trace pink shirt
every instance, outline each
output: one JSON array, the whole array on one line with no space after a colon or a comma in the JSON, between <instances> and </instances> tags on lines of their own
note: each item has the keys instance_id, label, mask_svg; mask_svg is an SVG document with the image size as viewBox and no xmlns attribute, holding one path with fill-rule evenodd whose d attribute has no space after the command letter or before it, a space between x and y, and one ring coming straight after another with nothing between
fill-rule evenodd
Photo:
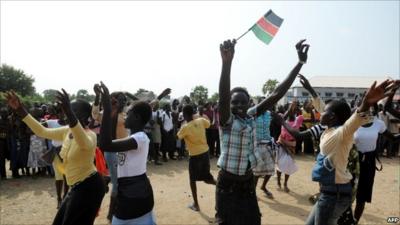
<instances>
[{"instance_id":1,"label":"pink shirt","mask_svg":"<svg viewBox=\"0 0 400 225\"><path fill-rule=\"evenodd\" d=\"M299 129L303 122L304 118L302 115L300 115L296 117L295 121L287 121L288 125L293 128L298 129ZM295 139L282 125L280 137L281 138L288 141L294 141Z\"/></svg>"}]
</instances>

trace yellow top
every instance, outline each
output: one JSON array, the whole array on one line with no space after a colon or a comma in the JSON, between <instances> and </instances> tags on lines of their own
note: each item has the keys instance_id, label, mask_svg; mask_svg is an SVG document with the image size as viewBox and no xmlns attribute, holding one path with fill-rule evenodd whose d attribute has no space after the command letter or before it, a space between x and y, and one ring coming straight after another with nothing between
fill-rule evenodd
<instances>
[{"instance_id":1,"label":"yellow top","mask_svg":"<svg viewBox=\"0 0 400 225\"><path fill-rule=\"evenodd\" d=\"M200 155L201 154L208 151L208 147L206 138L205 129L210 127L210 123L209 121L205 119L200 117L191 121L190 122L183 125L182 126L179 131L177 135L179 139L183 139L185 140L186 148L188 151L190 156Z\"/></svg>"},{"instance_id":2,"label":"yellow top","mask_svg":"<svg viewBox=\"0 0 400 225\"><path fill-rule=\"evenodd\" d=\"M92 173L97 171L94 163L96 143L96 134L90 130L84 130L79 122L72 128L65 126L57 128L48 128L44 127L29 114L23 119L23 120L37 136L44 138L63 142L60 155L63 160L63 163L67 184L72 185L87 178Z\"/></svg>"},{"instance_id":3,"label":"yellow top","mask_svg":"<svg viewBox=\"0 0 400 225\"><path fill-rule=\"evenodd\" d=\"M307 120L311 120L312 116L311 113L309 113L304 110L302 110L302 115L305 121L307 118ZM309 128L313 125L312 122L303 122L304 126L308 129Z\"/></svg>"},{"instance_id":4,"label":"yellow top","mask_svg":"<svg viewBox=\"0 0 400 225\"><path fill-rule=\"evenodd\" d=\"M352 179L352 175L347 169L348 159L349 153L353 144L353 135L358 128L369 121L369 116L362 117L360 114L355 112L342 126L335 128L333 127L325 130L320 139L320 144L321 154L325 155L330 158L331 158L335 168L335 184L343 184L348 183Z\"/></svg>"}]
</instances>

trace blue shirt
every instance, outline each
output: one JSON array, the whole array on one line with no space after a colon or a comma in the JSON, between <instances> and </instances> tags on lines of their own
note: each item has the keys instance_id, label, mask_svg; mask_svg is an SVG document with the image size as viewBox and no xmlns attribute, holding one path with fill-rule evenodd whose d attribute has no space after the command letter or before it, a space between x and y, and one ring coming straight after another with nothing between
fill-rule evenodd
<instances>
[{"instance_id":1,"label":"blue shirt","mask_svg":"<svg viewBox=\"0 0 400 225\"><path fill-rule=\"evenodd\" d=\"M266 111L262 114L257 117L256 116L256 106L250 108L247 113L251 116L255 118L256 126L256 135L257 143L259 143L265 141L271 141L270 127L271 119L271 113L270 111Z\"/></svg>"},{"instance_id":2,"label":"blue shirt","mask_svg":"<svg viewBox=\"0 0 400 225\"><path fill-rule=\"evenodd\" d=\"M257 160L261 157L257 157L258 153L255 149L256 144L255 141L256 129L255 120L251 117L244 119L234 115L232 113L228 121L225 125L221 125L220 129L221 145L221 154L218 160L217 164L220 168L233 174L240 175L245 175L247 170L254 168L257 164Z\"/></svg>"}]
</instances>

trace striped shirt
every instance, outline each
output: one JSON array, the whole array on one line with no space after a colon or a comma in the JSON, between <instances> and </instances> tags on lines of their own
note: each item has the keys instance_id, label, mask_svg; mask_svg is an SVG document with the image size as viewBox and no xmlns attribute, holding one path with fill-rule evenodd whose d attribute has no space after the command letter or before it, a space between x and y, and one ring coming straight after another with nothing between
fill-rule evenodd
<instances>
[{"instance_id":1,"label":"striped shirt","mask_svg":"<svg viewBox=\"0 0 400 225\"><path fill-rule=\"evenodd\" d=\"M218 167L226 171L236 175L245 175L247 171L257 166L257 158L261 158L256 156L257 152L255 150L255 134L256 127L254 119L250 117L244 119L232 114L225 125L221 125L219 130L221 139L221 153L217 163Z\"/></svg>"},{"instance_id":2,"label":"striped shirt","mask_svg":"<svg viewBox=\"0 0 400 225\"><path fill-rule=\"evenodd\" d=\"M325 131L326 127L325 127L320 124L319 124L312 126L309 130L311 133L312 137L315 141L319 141L321 136L324 131Z\"/></svg>"}]
</instances>

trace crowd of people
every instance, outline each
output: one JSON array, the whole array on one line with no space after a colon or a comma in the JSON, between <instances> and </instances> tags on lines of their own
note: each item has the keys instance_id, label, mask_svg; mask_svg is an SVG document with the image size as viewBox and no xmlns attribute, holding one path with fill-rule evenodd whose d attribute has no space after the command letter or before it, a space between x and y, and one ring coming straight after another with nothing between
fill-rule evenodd
<instances>
[{"instance_id":1,"label":"crowd of people","mask_svg":"<svg viewBox=\"0 0 400 225\"><path fill-rule=\"evenodd\" d=\"M64 90L57 93L57 104L36 104L28 109L20 101L17 95L11 90L5 94L8 106L1 107L0 134L0 165L1 179L7 179L6 159L10 160L11 178L19 178L23 175L36 177L48 174L55 177L58 211L52 224L93 224L106 192L112 191L107 218L114 224L156 224L152 186L146 174L148 164L162 166L172 160L190 161L188 168L193 201L189 208L199 212L196 181L200 181L216 186L215 213L216 222L220 224L261 224L261 218L256 189L259 179L263 180L260 190L269 198L274 198L273 194L266 186L271 177L276 174L278 187L290 193L289 179L298 169L294 155L299 154L309 154L317 157L310 177L320 185L319 193L309 197L314 206L305 224L356 224L362 215L366 202L371 202L375 171L380 169L375 165L380 156L398 157L399 143L399 110L392 101L400 81L387 80L379 84L374 83L367 92L350 102L342 99L322 101L305 76L300 74L300 69L307 63L309 45L302 40L296 44L298 61L285 79L268 96L253 100L246 89L241 87L230 88L230 73L235 51L235 40L227 40L220 45L222 64L218 102L193 102L188 98L160 104L172 91L168 87L152 101L142 101L124 92L118 91L110 93L105 83L94 84L95 100L92 104L82 100L70 101L68 93ZM297 99L283 106L277 104L286 93L297 77L312 99L301 103ZM217 158L218 174L216 179L210 172L210 158ZM355 199L356 203L354 214L351 205ZM282 173L284 177L282 187L281 180Z\"/></svg>"}]
</instances>

